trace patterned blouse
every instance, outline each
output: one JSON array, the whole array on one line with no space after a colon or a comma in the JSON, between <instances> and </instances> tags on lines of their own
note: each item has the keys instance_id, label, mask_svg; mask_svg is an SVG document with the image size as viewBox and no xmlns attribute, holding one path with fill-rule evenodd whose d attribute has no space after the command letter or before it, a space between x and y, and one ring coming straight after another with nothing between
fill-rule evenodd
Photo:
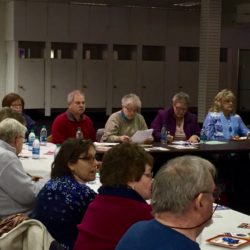
<instances>
[{"instance_id":1,"label":"patterned blouse","mask_svg":"<svg viewBox=\"0 0 250 250\"><path fill-rule=\"evenodd\" d=\"M223 112L209 112L206 117L203 126L203 128L206 134L208 140L229 140L233 137L238 135L239 136L246 136L249 131L249 130L243 122L240 116L236 114L232 114L228 117L224 116Z\"/></svg>"},{"instance_id":2,"label":"patterned blouse","mask_svg":"<svg viewBox=\"0 0 250 250\"><path fill-rule=\"evenodd\" d=\"M38 195L35 207L31 217L40 221L44 224L52 236L66 249L72 249L78 233L77 224L80 224L83 216L86 211L89 204L95 197L96 193L85 184L79 184L73 177L69 176L61 177L49 180L46 184L41 190Z\"/></svg>"}]
</instances>

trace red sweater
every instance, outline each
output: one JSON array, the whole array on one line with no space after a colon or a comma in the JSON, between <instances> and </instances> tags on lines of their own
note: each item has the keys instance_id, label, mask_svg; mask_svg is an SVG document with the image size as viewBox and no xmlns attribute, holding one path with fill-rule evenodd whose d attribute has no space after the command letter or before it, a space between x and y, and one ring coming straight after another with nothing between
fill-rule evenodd
<instances>
[{"instance_id":1,"label":"red sweater","mask_svg":"<svg viewBox=\"0 0 250 250\"><path fill-rule=\"evenodd\" d=\"M96 133L95 129L91 120L88 116L84 114L82 119L79 121L73 120L73 115L69 112L67 111L57 116L52 125L52 134L53 142L57 144L62 144L66 139L71 138L75 138L76 136L76 132L78 127L81 127L81 129L83 133L84 139L90 139L93 141L97 140L96 139Z\"/></svg>"},{"instance_id":2,"label":"red sweater","mask_svg":"<svg viewBox=\"0 0 250 250\"><path fill-rule=\"evenodd\" d=\"M89 206L80 225L78 225L78 235L74 250L114 250L120 239L130 226L135 223L142 220L147 220L152 219L151 211L151 207L146 203L131 199L122 197L114 196L102 195L98 194L94 200Z\"/></svg>"}]
</instances>

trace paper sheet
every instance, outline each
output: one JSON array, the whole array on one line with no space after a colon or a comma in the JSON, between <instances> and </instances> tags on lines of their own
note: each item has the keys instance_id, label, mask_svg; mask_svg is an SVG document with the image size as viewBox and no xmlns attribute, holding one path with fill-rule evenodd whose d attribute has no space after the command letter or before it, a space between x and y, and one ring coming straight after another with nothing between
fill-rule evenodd
<instances>
[{"instance_id":1,"label":"paper sheet","mask_svg":"<svg viewBox=\"0 0 250 250\"><path fill-rule=\"evenodd\" d=\"M146 130L140 130L136 131L136 132L131 138L131 142L136 143L142 143L151 136L152 136L153 129L148 129Z\"/></svg>"}]
</instances>

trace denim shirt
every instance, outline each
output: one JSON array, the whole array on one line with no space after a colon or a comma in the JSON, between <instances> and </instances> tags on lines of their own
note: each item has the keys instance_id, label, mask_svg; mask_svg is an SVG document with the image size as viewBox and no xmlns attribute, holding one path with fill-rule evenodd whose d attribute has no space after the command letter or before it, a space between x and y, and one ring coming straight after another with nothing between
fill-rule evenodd
<instances>
[{"instance_id":1,"label":"denim shirt","mask_svg":"<svg viewBox=\"0 0 250 250\"><path fill-rule=\"evenodd\" d=\"M226 118L223 112L209 112L207 115L203 124L203 128L206 134L208 140L217 140L221 141L230 140L232 137L237 136L246 136L249 131L250 131L243 122L240 116L236 114L230 114L230 116Z\"/></svg>"}]
</instances>

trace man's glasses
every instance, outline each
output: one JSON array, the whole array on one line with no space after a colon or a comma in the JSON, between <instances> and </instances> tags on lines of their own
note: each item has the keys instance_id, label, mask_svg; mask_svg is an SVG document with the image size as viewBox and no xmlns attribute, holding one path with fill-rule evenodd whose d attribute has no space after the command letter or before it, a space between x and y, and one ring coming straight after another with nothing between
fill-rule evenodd
<instances>
[{"instance_id":1,"label":"man's glasses","mask_svg":"<svg viewBox=\"0 0 250 250\"><path fill-rule=\"evenodd\" d=\"M219 189L216 189L212 192L199 192L201 193L205 193L212 194L213 197L215 202L217 203L221 201L220 200L221 193Z\"/></svg>"}]
</instances>

